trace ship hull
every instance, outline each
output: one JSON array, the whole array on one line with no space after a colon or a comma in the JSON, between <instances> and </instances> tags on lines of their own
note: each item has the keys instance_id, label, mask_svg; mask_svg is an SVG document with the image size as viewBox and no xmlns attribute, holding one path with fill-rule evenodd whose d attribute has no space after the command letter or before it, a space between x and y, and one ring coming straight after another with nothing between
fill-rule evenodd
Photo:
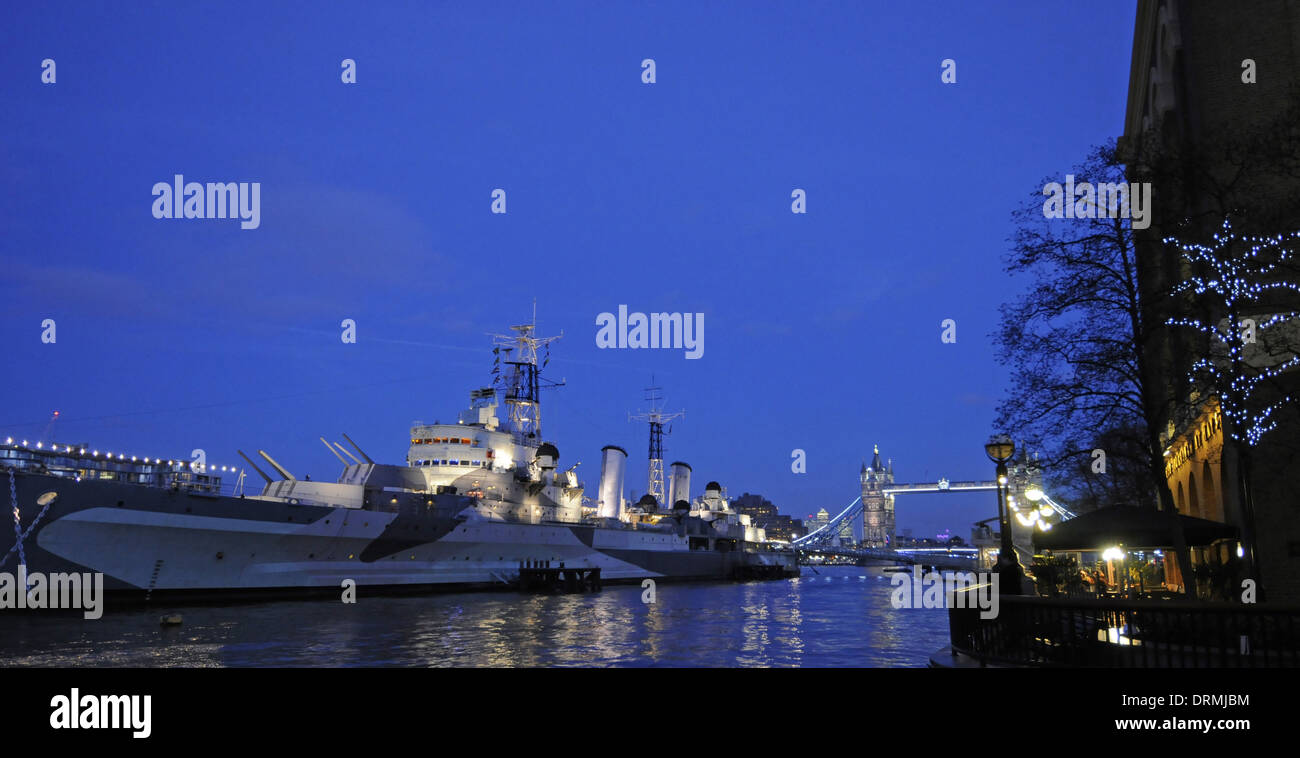
<instances>
[{"instance_id":1,"label":"ship hull","mask_svg":"<svg viewBox=\"0 0 1300 758\"><path fill-rule=\"evenodd\" d=\"M351 582L361 591L408 592L501 589L512 587L524 565L600 569L602 582L721 580L758 575L795 575L798 570L793 555L759 550L690 550L687 537L664 531L559 523L525 523L474 518L471 498L451 495L432 496L417 509L407 506L389 511L297 504L253 498L205 495L128 484L19 472L16 481L24 531L30 528L40 511L37 498L53 491L58 497L23 541L28 572L103 573L105 589L114 596L146 599L339 594ZM14 572L17 558L10 554L0 569Z\"/></svg>"}]
</instances>

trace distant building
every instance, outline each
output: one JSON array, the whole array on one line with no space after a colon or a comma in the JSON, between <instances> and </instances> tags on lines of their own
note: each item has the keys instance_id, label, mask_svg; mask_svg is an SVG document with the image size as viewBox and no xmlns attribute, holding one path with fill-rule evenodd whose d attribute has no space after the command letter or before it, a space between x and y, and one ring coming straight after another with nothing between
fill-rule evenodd
<instances>
[{"instance_id":1,"label":"distant building","mask_svg":"<svg viewBox=\"0 0 1300 758\"><path fill-rule=\"evenodd\" d=\"M769 524L767 528L767 536L771 539L786 541L791 541L805 535L806 533L802 520L779 513Z\"/></svg>"},{"instance_id":2,"label":"distant building","mask_svg":"<svg viewBox=\"0 0 1300 758\"><path fill-rule=\"evenodd\" d=\"M745 493L732 501L732 507L741 513L749 515L753 524L765 530L768 539L786 541L790 541L805 534L803 521L778 512L776 506L758 494Z\"/></svg>"},{"instance_id":3,"label":"distant building","mask_svg":"<svg viewBox=\"0 0 1300 758\"><path fill-rule=\"evenodd\" d=\"M809 534L826 526L829 522L830 516L827 510L823 508L819 510L816 514L809 514L804 521L805 526Z\"/></svg>"},{"instance_id":4,"label":"distant building","mask_svg":"<svg viewBox=\"0 0 1300 758\"><path fill-rule=\"evenodd\" d=\"M846 520L839 525L832 540L834 544L845 546L855 545L860 541L857 536L857 531L860 527L860 522L855 519ZM822 507L816 514L809 514L802 523L805 535L827 527L831 520L831 516L828 511Z\"/></svg>"}]
</instances>

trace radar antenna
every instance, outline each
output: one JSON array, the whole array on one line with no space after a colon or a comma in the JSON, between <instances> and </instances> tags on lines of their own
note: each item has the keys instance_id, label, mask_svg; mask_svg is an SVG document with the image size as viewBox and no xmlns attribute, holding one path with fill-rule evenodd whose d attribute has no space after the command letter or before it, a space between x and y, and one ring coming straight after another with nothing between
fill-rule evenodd
<instances>
[{"instance_id":1,"label":"radar antenna","mask_svg":"<svg viewBox=\"0 0 1300 758\"><path fill-rule=\"evenodd\" d=\"M659 394L663 388L658 386L646 387L646 399L651 406L648 413L629 414L629 420L649 421L649 439L648 492L658 503L663 504L665 497L663 463L663 427L665 422L684 416L684 410L673 413L663 413L662 408L663 399Z\"/></svg>"},{"instance_id":2,"label":"radar antenna","mask_svg":"<svg viewBox=\"0 0 1300 758\"><path fill-rule=\"evenodd\" d=\"M555 382L542 378L541 373L549 361L549 344L563 336L536 337L536 318L534 305L533 323L510 327L513 335L493 334L494 344L493 387L501 389L508 412L508 425L527 442L541 440L540 389L564 386L564 381ZM539 365L538 348L543 348L543 355Z\"/></svg>"}]
</instances>

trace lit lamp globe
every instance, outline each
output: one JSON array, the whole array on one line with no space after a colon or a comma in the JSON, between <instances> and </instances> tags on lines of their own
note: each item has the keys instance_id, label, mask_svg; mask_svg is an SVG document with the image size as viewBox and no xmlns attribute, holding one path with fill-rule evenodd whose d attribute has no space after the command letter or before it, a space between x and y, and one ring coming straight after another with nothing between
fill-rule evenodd
<instances>
[{"instance_id":1,"label":"lit lamp globe","mask_svg":"<svg viewBox=\"0 0 1300 758\"><path fill-rule=\"evenodd\" d=\"M1015 449L1014 444L1011 438L1005 434L992 436L985 446L986 453L990 460L998 464L1003 465L1013 457Z\"/></svg>"}]
</instances>

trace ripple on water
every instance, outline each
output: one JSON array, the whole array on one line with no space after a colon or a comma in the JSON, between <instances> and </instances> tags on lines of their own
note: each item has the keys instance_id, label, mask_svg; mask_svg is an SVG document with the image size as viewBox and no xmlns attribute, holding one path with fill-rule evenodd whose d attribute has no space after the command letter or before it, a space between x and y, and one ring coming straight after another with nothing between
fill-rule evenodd
<instances>
[{"instance_id":1,"label":"ripple on water","mask_svg":"<svg viewBox=\"0 0 1300 758\"><path fill-rule=\"evenodd\" d=\"M184 626L160 628L157 609L107 612L98 620L20 612L0 613L0 666L206 667L211 666L721 666L857 666L880 667L921 666L947 641L947 617L942 610L895 610L889 605L890 584L877 572L854 567L822 567L819 573L784 581L705 584L659 584L654 605L642 603L640 586L610 587L596 594L539 596L504 593L361 599L355 606L314 600L184 608Z\"/></svg>"}]
</instances>

